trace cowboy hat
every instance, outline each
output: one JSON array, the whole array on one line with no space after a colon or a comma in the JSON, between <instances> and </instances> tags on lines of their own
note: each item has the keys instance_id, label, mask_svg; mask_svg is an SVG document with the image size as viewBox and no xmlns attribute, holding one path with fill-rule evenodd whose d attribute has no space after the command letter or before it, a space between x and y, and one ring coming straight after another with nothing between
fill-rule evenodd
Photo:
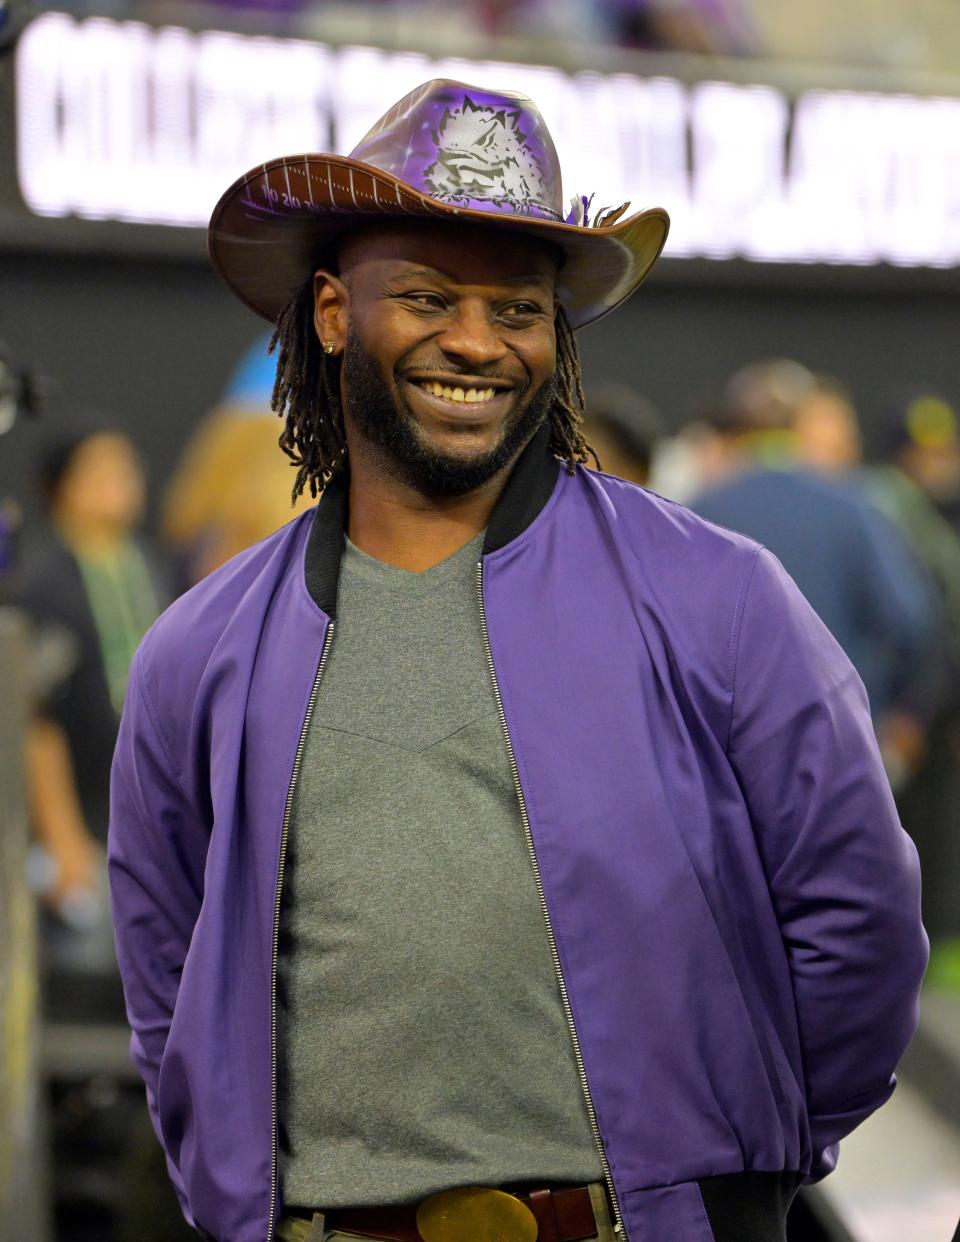
<instances>
[{"instance_id":1,"label":"cowboy hat","mask_svg":"<svg viewBox=\"0 0 960 1242\"><path fill-rule=\"evenodd\" d=\"M527 96L505 91L496 92L440 78L421 85L394 105L370 130L348 157L316 153L281 157L264 163L238 179L219 199L208 226L212 265L243 303L273 323L308 275L331 259L336 238L361 224L391 218L475 222L540 238L555 245L565 255L555 290L572 326L578 328L615 308L638 287L662 250L670 223L666 212L658 206L622 219L628 203L589 219L592 198L576 197L564 217L559 162L553 141L535 104Z\"/></svg>"}]
</instances>

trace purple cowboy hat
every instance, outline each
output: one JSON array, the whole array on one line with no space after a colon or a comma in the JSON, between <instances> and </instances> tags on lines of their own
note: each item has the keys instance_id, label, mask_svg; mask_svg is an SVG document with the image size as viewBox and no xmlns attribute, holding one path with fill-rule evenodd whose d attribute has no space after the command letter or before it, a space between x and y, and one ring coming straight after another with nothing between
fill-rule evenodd
<instances>
[{"instance_id":1,"label":"purple cowboy hat","mask_svg":"<svg viewBox=\"0 0 960 1242\"><path fill-rule=\"evenodd\" d=\"M628 203L588 221L590 200L577 197L564 217L559 163L555 147L539 111L528 97L509 92L494 92L438 78L421 85L398 102L372 128L348 157L307 153L274 159L243 175L222 196L210 217L209 246L214 267L240 300L273 323L308 274L329 260L333 240L360 223L391 217L473 221L539 237L556 245L565 254L556 292L572 326L579 327L614 309L638 287L662 250L670 224L666 211L655 207L621 220Z\"/></svg>"}]
</instances>

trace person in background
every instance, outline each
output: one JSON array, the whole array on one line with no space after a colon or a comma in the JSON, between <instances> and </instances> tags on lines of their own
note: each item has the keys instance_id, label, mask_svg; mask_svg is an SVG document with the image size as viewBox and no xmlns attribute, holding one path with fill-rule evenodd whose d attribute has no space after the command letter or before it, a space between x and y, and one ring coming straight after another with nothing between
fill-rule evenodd
<instances>
[{"instance_id":1,"label":"person in background","mask_svg":"<svg viewBox=\"0 0 960 1242\"><path fill-rule=\"evenodd\" d=\"M789 430L796 402L808 390L813 378L805 367L785 359L764 365L764 383L750 378L753 368L746 368L730 379L726 396L699 409L695 418L680 428L676 435L659 446L653 480L655 490L684 505L694 505L700 496L718 491L743 474L748 467L759 467L765 460L780 464L793 459L793 438Z\"/></svg>"},{"instance_id":2,"label":"person in background","mask_svg":"<svg viewBox=\"0 0 960 1242\"><path fill-rule=\"evenodd\" d=\"M716 430L730 445L728 478L692 500L692 508L704 517L757 539L778 557L851 660L865 684L890 781L897 789L917 770L925 752L925 728L934 710L935 678L930 656L937 651L941 620L934 585L893 525L876 512L852 483L814 473L797 454L796 414L818 391L816 376L793 360L780 359L756 363L737 372L728 383Z\"/></svg>"},{"instance_id":3,"label":"person in background","mask_svg":"<svg viewBox=\"0 0 960 1242\"><path fill-rule=\"evenodd\" d=\"M676 433L660 440L652 466L650 485L658 494L688 506L694 498L721 485L739 471L742 465L742 455L734 429L726 425L729 420L728 412L717 404L705 409L701 409L695 418L678 429Z\"/></svg>"},{"instance_id":4,"label":"person in background","mask_svg":"<svg viewBox=\"0 0 960 1242\"><path fill-rule=\"evenodd\" d=\"M24 553L16 599L38 631L62 644L65 672L48 694L27 733L26 772L33 828L51 864L45 898L53 911L70 922L83 919L103 885L109 801L109 775L132 653L169 598L158 563L135 534L144 511L145 483L137 453L127 436L106 426L67 435L48 448L42 464L42 484L49 522L46 530Z\"/></svg>"},{"instance_id":5,"label":"person in background","mask_svg":"<svg viewBox=\"0 0 960 1242\"><path fill-rule=\"evenodd\" d=\"M634 390L624 385L610 383L588 387L586 392L585 413L583 428L584 437L596 454L605 472L645 487L649 482L655 446L661 434L661 422L658 413L649 401Z\"/></svg>"},{"instance_id":6,"label":"person in background","mask_svg":"<svg viewBox=\"0 0 960 1242\"><path fill-rule=\"evenodd\" d=\"M797 409L794 423L796 459L816 472L860 486L864 495L897 529L916 557L922 562L938 588L944 612L944 635L951 663L960 671L960 538L918 480L942 473L926 463L945 445L952 458L957 423L951 408L941 398L922 396L898 407L881 432L883 461L866 465L863 460L863 443L857 411L850 391L834 377L817 376L814 389Z\"/></svg>"},{"instance_id":7,"label":"person in background","mask_svg":"<svg viewBox=\"0 0 960 1242\"><path fill-rule=\"evenodd\" d=\"M291 501L292 478L285 458L277 452L278 427L270 405L277 363L268 353L269 335L263 335L252 344L236 366L219 404L203 419L185 449L164 497L162 535L173 552L185 587L194 584L241 551L269 535L308 506L309 498L299 497Z\"/></svg>"},{"instance_id":8,"label":"person in background","mask_svg":"<svg viewBox=\"0 0 960 1242\"><path fill-rule=\"evenodd\" d=\"M17 502L10 498L1 498L0 503L0 584L15 568L17 559L16 552L18 538L22 527L22 512ZM0 602L4 598L0 594Z\"/></svg>"},{"instance_id":9,"label":"person in background","mask_svg":"<svg viewBox=\"0 0 960 1242\"><path fill-rule=\"evenodd\" d=\"M670 50L696 54L747 55L756 54L759 49L759 29L748 5L739 0L607 0L608 19L615 25L615 41L627 46L653 50Z\"/></svg>"},{"instance_id":10,"label":"person in background","mask_svg":"<svg viewBox=\"0 0 960 1242\"><path fill-rule=\"evenodd\" d=\"M863 465L863 442L857 414L851 394L843 383L831 376L815 375L813 384L800 399L792 417L793 448L797 461L815 472L837 478L850 477L851 473Z\"/></svg>"},{"instance_id":11,"label":"person in background","mask_svg":"<svg viewBox=\"0 0 960 1242\"><path fill-rule=\"evenodd\" d=\"M31 822L45 865L43 936L45 984L44 1016L47 1023L108 1025L123 1018L122 998L107 897L105 845L108 821L110 768L132 655L148 628L172 598L164 564L138 532L145 509L145 481L140 459L129 437L109 426L96 425L63 435L48 447L41 464L41 483L48 522L22 548L12 597L31 621L48 688L27 730L25 768ZM49 1083L52 1192L58 1217L79 1211L100 1221L106 1237L122 1242L178 1242L188 1236L157 1152L143 1108L129 1105L111 1071L104 1068L96 1104L85 1083L98 1077L84 1067L65 1078L55 1074ZM135 1233L123 1218L132 1205L137 1217Z\"/></svg>"},{"instance_id":12,"label":"person in background","mask_svg":"<svg viewBox=\"0 0 960 1242\"><path fill-rule=\"evenodd\" d=\"M937 586L944 620L938 661L933 664L937 690L925 729L925 758L913 778L897 792L902 820L917 844L924 876L923 897L924 919L933 943L929 979L960 991L960 835L957 812L960 801L960 539L922 484L934 495L949 496L956 465L957 423L952 408L943 398L918 388L909 400L901 402L885 420L878 440L885 461L862 465L862 441L856 409L850 394L837 380L820 376L812 393L798 408L795 423L798 456L814 469L857 482L866 498L895 526Z\"/></svg>"},{"instance_id":13,"label":"person in background","mask_svg":"<svg viewBox=\"0 0 960 1242\"><path fill-rule=\"evenodd\" d=\"M474 0L472 18L489 37L554 38L561 29L570 45L611 44L650 50L666 50L699 54L752 55L758 48L758 31L748 5L741 0L606 0L601 5L587 0Z\"/></svg>"},{"instance_id":14,"label":"person in background","mask_svg":"<svg viewBox=\"0 0 960 1242\"><path fill-rule=\"evenodd\" d=\"M888 415L886 454L896 467L921 490L955 531L960 533L960 425L955 408L943 395L927 387L914 386L913 391L895 407L892 416Z\"/></svg>"}]
</instances>

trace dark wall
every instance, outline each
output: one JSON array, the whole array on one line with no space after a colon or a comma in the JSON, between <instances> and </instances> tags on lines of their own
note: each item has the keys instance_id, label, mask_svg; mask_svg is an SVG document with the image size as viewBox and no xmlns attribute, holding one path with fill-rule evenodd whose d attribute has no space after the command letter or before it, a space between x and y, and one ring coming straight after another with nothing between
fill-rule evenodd
<instances>
[{"instance_id":1,"label":"dark wall","mask_svg":"<svg viewBox=\"0 0 960 1242\"><path fill-rule=\"evenodd\" d=\"M952 274L853 274L821 269L787 273L721 264L692 267L675 263L654 276L625 307L580 334L586 377L614 379L639 385L674 426L690 417L736 367L761 356L788 355L847 380L860 402L868 433L892 391L913 377L940 385L947 395L960 399L960 353L956 346L956 295ZM56 384L41 424L19 426L0 440L0 494L30 503L30 468L39 443L52 428L66 424L79 405L103 409L129 430L144 453L154 491L168 476L179 451L199 416L215 403L240 352L266 327L228 293L209 268L194 261L0 253L0 335L17 357Z\"/></svg>"}]
</instances>

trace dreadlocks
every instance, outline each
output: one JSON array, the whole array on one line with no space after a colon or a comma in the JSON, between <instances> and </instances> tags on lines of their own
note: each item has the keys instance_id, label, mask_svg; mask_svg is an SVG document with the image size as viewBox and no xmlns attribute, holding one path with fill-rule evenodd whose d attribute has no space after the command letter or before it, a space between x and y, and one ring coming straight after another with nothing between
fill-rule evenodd
<instances>
[{"instance_id":1,"label":"dreadlocks","mask_svg":"<svg viewBox=\"0 0 960 1242\"><path fill-rule=\"evenodd\" d=\"M278 443L297 468L291 499L295 501L308 485L313 498L345 466L346 446L339 380L340 361L323 353L314 326L313 276L307 278L281 313L268 352L278 351L277 368L271 403L273 411L286 420ZM585 406L578 346L563 309L558 310L555 321L557 358L555 375L556 397L549 415L552 431L549 448L560 459L566 461L569 474L573 474L577 463L585 463L591 455L599 468L599 459L583 437L580 427Z\"/></svg>"}]
</instances>

